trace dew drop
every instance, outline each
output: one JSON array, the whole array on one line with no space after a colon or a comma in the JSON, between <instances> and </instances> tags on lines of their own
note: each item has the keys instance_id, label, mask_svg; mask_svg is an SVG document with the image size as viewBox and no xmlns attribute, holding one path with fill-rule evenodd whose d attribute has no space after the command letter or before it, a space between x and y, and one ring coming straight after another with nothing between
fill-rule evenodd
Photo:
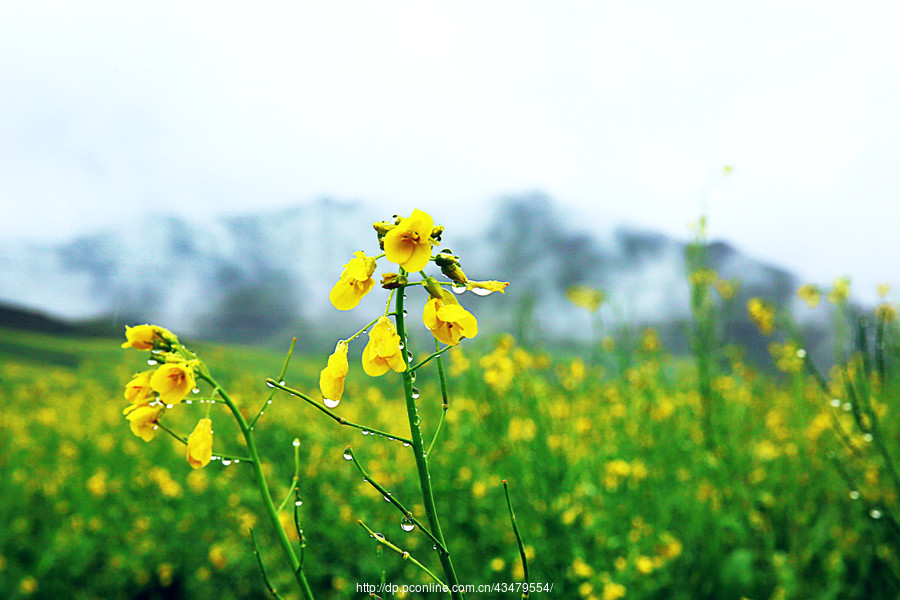
<instances>
[{"instance_id":1,"label":"dew drop","mask_svg":"<svg viewBox=\"0 0 900 600\"><path fill-rule=\"evenodd\" d=\"M267 379L266 384L269 388L274 388L275 386L273 382L268 380Z\"/></svg>"},{"instance_id":2,"label":"dew drop","mask_svg":"<svg viewBox=\"0 0 900 600\"><path fill-rule=\"evenodd\" d=\"M294 503L294 505L298 507L302 505L303 503L302 499L300 499L298 498Z\"/></svg>"},{"instance_id":3,"label":"dew drop","mask_svg":"<svg viewBox=\"0 0 900 600\"><path fill-rule=\"evenodd\" d=\"M183 401L187 404L192 404L192 400L188 399L186 399Z\"/></svg>"},{"instance_id":4,"label":"dew drop","mask_svg":"<svg viewBox=\"0 0 900 600\"><path fill-rule=\"evenodd\" d=\"M343 453L343 457L344 459L349 461L353 459L352 453L348 447Z\"/></svg>"},{"instance_id":5,"label":"dew drop","mask_svg":"<svg viewBox=\"0 0 900 600\"><path fill-rule=\"evenodd\" d=\"M404 560L409 558L410 554L408 551L404 551L401 555L402 559L404 559Z\"/></svg>"},{"instance_id":6,"label":"dew drop","mask_svg":"<svg viewBox=\"0 0 900 600\"><path fill-rule=\"evenodd\" d=\"M233 463L235 464L239 464L240 462L240 460L238 459L234 459Z\"/></svg>"},{"instance_id":7,"label":"dew drop","mask_svg":"<svg viewBox=\"0 0 900 600\"><path fill-rule=\"evenodd\" d=\"M467 290L466 286L461 286L453 285L455 286L451 286L452 291L458 295L462 294Z\"/></svg>"},{"instance_id":8,"label":"dew drop","mask_svg":"<svg viewBox=\"0 0 900 600\"><path fill-rule=\"evenodd\" d=\"M848 495L849 495L849 499L856 500L860 498L860 492L856 490L851 490Z\"/></svg>"},{"instance_id":9,"label":"dew drop","mask_svg":"<svg viewBox=\"0 0 900 600\"><path fill-rule=\"evenodd\" d=\"M270 398L268 401L267 399L267 404L272 404L272 400Z\"/></svg>"},{"instance_id":10,"label":"dew drop","mask_svg":"<svg viewBox=\"0 0 900 600\"><path fill-rule=\"evenodd\" d=\"M385 538L383 534L379 533L375 533L374 536L376 539L381 540L383 541Z\"/></svg>"},{"instance_id":11,"label":"dew drop","mask_svg":"<svg viewBox=\"0 0 900 600\"><path fill-rule=\"evenodd\" d=\"M154 425L153 428L153 430L157 430L159 427L158 425Z\"/></svg>"},{"instance_id":12,"label":"dew drop","mask_svg":"<svg viewBox=\"0 0 900 600\"><path fill-rule=\"evenodd\" d=\"M390 492L389 491L387 496L384 496L384 500L387 502L391 502L390 496Z\"/></svg>"},{"instance_id":13,"label":"dew drop","mask_svg":"<svg viewBox=\"0 0 900 600\"><path fill-rule=\"evenodd\" d=\"M806 354L806 350L801 348L796 351L796 356L799 358L805 358L807 353Z\"/></svg>"},{"instance_id":14,"label":"dew drop","mask_svg":"<svg viewBox=\"0 0 900 600\"><path fill-rule=\"evenodd\" d=\"M366 436L371 434L370 433L368 430L362 429L364 430L361 430L362 435Z\"/></svg>"},{"instance_id":15,"label":"dew drop","mask_svg":"<svg viewBox=\"0 0 900 600\"><path fill-rule=\"evenodd\" d=\"M196 387L192 389L192 393L194 394L198 394L199 392L200 391L198 387Z\"/></svg>"},{"instance_id":16,"label":"dew drop","mask_svg":"<svg viewBox=\"0 0 900 600\"><path fill-rule=\"evenodd\" d=\"M171 409L175 406L172 404L167 404L165 405L166 409Z\"/></svg>"},{"instance_id":17,"label":"dew drop","mask_svg":"<svg viewBox=\"0 0 900 600\"><path fill-rule=\"evenodd\" d=\"M835 398L830 401L830 405L835 408L839 408L841 405L841 400L836 398Z\"/></svg>"},{"instance_id":18,"label":"dew drop","mask_svg":"<svg viewBox=\"0 0 900 600\"><path fill-rule=\"evenodd\" d=\"M299 447L301 444L300 440L297 438L295 438L292 443L293 446L295 447Z\"/></svg>"},{"instance_id":19,"label":"dew drop","mask_svg":"<svg viewBox=\"0 0 900 600\"><path fill-rule=\"evenodd\" d=\"M340 402L340 400L335 400L327 398L323 398L323 404L328 408L334 408L338 406Z\"/></svg>"},{"instance_id":20,"label":"dew drop","mask_svg":"<svg viewBox=\"0 0 900 600\"><path fill-rule=\"evenodd\" d=\"M846 412L850 412L852 409L852 404L848 402L847 402L842 405L842 409Z\"/></svg>"},{"instance_id":21,"label":"dew drop","mask_svg":"<svg viewBox=\"0 0 900 600\"><path fill-rule=\"evenodd\" d=\"M485 296L489 295L493 292L492 291L487 289L481 288L475 288L471 291L476 295L481 296Z\"/></svg>"},{"instance_id":22,"label":"dew drop","mask_svg":"<svg viewBox=\"0 0 900 600\"><path fill-rule=\"evenodd\" d=\"M417 387L416 389L415 386L412 390L412 394L411 394L413 399L418 399L420 396L420 392Z\"/></svg>"},{"instance_id":23,"label":"dew drop","mask_svg":"<svg viewBox=\"0 0 900 600\"><path fill-rule=\"evenodd\" d=\"M401 529L405 532L411 532L416 527L415 523L407 518L405 517L401 519L400 524Z\"/></svg>"},{"instance_id":24,"label":"dew drop","mask_svg":"<svg viewBox=\"0 0 900 600\"><path fill-rule=\"evenodd\" d=\"M865 433L862 437L865 442L869 443L873 441L873 435L870 433Z\"/></svg>"},{"instance_id":25,"label":"dew drop","mask_svg":"<svg viewBox=\"0 0 900 600\"><path fill-rule=\"evenodd\" d=\"M222 458L222 462L223 466L228 466L232 464L232 460L230 459Z\"/></svg>"},{"instance_id":26,"label":"dew drop","mask_svg":"<svg viewBox=\"0 0 900 600\"><path fill-rule=\"evenodd\" d=\"M147 364L152 366L158 364L158 361L157 361L153 359L148 359L147 362Z\"/></svg>"},{"instance_id":27,"label":"dew drop","mask_svg":"<svg viewBox=\"0 0 900 600\"><path fill-rule=\"evenodd\" d=\"M403 442L403 446L405 447L409 447L410 445L410 443L408 442Z\"/></svg>"},{"instance_id":28,"label":"dew drop","mask_svg":"<svg viewBox=\"0 0 900 600\"><path fill-rule=\"evenodd\" d=\"M873 508L869 513L869 516L873 519L880 519L882 516L882 512L878 509Z\"/></svg>"}]
</instances>

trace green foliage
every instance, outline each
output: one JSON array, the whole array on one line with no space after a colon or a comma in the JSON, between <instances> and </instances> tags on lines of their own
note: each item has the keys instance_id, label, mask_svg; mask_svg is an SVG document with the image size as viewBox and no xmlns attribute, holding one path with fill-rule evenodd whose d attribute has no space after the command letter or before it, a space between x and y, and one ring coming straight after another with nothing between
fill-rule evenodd
<instances>
[{"instance_id":1,"label":"green foliage","mask_svg":"<svg viewBox=\"0 0 900 600\"><path fill-rule=\"evenodd\" d=\"M870 507L896 507L897 497L879 455L849 454L832 435L835 419L862 448L852 412L835 409L815 378L786 364L787 375L776 378L756 372L731 350L705 382L716 399L715 453L705 445L697 368L650 343L608 344L599 365L526 351L507 337L481 352L456 347L445 355L451 403L438 443L429 459L443 529L462 583L481 584L522 580L522 566L501 483L508 480L531 580L555 586L545 597L604 599L620 597L681 599L746 598L894 598L898 547L885 518L871 519ZM248 529L253 527L274 588L285 598L299 598L290 573L285 573L247 465L214 462L201 471L189 468L183 444L161 434L149 444L132 435L123 416L122 384L145 366L135 353L124 359L118 341L54 337L0 330L0 431L0 523L0 588L8 598L269 598L253 554ZM400 517L341 455L348 443L366 472L418 515L422 508L410 452L401 443L340 426L295 397L279 392L254 429L276 503L288 494L294 470L292 439L300 438L299 519L305 536L304 569L317 598L363 597L355 584L379 582L383 562L385 582L429 583L423 572L392 552L380 552L356 522L358 518L437 573L440 567L425 535L400 529ZM250 349L194 345L245 415L252 418L270 392L263 379L278 374L284 357ZM345 418L408 436L403 397L352 369L338 412ZM886 399L900 391L897 377L885 377L866 398L880 418L882 443L893 452L899 434ZM288 385L313 395L325 357L295 356L285 378ZM423 425L438 423L442 398L436 375L422 371L417 381ZM218 406L211 407L217 451L243 455L239 432ZM203 413L198 403L167 415L166 424L185 436ZM864 493L854 501L829 451ZM285 531L297 542L290 501L282 514ZM852 384L862 390L861 369L849 365ZM837 395L847 374L825 382ZM518 594L486 593L477 597L510 599ZM890 373L892 358L881 356L880 368Z\"/></svg>"}]
</instances>

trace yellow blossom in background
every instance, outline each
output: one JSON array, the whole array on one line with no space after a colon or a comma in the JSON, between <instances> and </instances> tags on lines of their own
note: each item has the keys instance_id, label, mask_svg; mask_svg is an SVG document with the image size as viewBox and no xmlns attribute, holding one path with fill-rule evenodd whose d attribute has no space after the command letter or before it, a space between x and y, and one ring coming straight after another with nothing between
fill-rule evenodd
<instances>
[{"instance_id":1,"label":"yellow blossom in background","mask_svg":"<svg viewBox=\"0 0 900 600\"><path fill-rule=\"evenodd\" d=\"M577 577L588 578L594 574L593 568L580 557L576 557L572 564L571 570Z\"/></svg>"},{"instance_id":2,"label":"yellow blossom in background","mask_svg":"<svg viewBox=\"0 0 900 600\"><path fill-rule=\"evenodd\" d=\"M131 381L126 385L124 394L126 399L133 405L138 405L148 402L149 396L154 393L150 383L151 376L155 371L145 371L135 375Z\"/></svg>"},{"instance_id":3,"label":"yellow blossom in background","mask_svg":"<svg viewBox=\"0 0 900 600\"><path fill-rule=\"evenodd\" d=\"M379 376L391 369L399 373L406 370L407 364L400 345L400 338L393 325L387 317L381 317L372 328L369 334L369 341L363 352L362 361L364 371L371 376Z\"/></svg>"},{"instance_id":4,"label":"yellow blossom in background","mask_svg":"<svg viewBox=\"0 0 900 600\"><path fill-rule=\"evenodd\" d=\"M603 600L618 600L625 597L627 591L625 587L621 584L613 582L608 582L604 584L602 596Z\"/></svg>"},{"instance_id":5,"label":"yellow blossom in background","mask_svg":"<svg viewBox=\"0 0 900 600\"><path fill-rule=\"evenodd\" d=\"M384 245L385 255L388 260L399 265L407 271L412 272L421 271L429 263L432 248L431 235L433 228L433 220L431 216L421 210L415 209L410 217L403 218L398 225L386 233L384 237Z\"/></svg>"},{"instance_id":6,"label":"yellow blossom in background","mask_svg":"<svg viewBox=\"0 0 900 600\"><path fill-rule=\"evenodd\" d=\"M163 407L146 404L142 405L133 405L126 408L124 412L126 418L130 423L130 428L135 435L147 442L151 441L155 435L157 428L157 422Z\"/></svg>"},{"instance_id":7,"label":"yellow blossom in background","mask_svg":"<svg viewBox=\"0 0 900 600\"><path fill-rule=\"evenodd\" d=\"M689 283L693 286L706 286L713 285L718 279L718 275L715 270L707 268L701 268L689 274Z\"/></svg>"},{"instance_id":8,"label":"yellow blossom in background","mask_svg":"<svg viewBox=\"0 0 900 600\"><path fill-rule=\"evenodd\" d=\"M139 350L151 350L154 346L154 342L158 341L169 340L175 338L174 334L163 328L155 325L144 324L132 327L126 326L126 341L120 346L123 348L133 348Z\"/></svg>"},{"instance_id":9,"label":"yellow blossom in background","mask_svg":"<svg viewBox=\"0 0 900 600\"><path fill-rule=\"evenodd\" d=\"M650 574L654 569L654 565L652 559L646 556L641 555L636 559L635 563L635 567L638 572L642 574Z\"/></svg>"},{"instance_id":10,"label":"yellow blossom in background","mask_svg":"<svg viewBox=\"0 0 900 600\"><path fill-rule=\"evenodd\" d=\"M372 277L376 266L375 258L366 256L363 252L357 251L354 258L344 265L344 269L329 295L329 299L335 308L342 310L350 310L356 307L362 298L371 290L375 283Z\"/></svg>"},{"instance_id":11,"label":"yellow blossom in background","mask_svg":"<svg viewBox=\"0 0 900 600\"><path fill-rule=\"evenodd\" d=\"M150 379L150 384L154 391L159 393L161 401L166 404L174 404L181 401L195 386L195 379L193 369L185 362L170 362L159 367L152 375Z\"/></svg>"},{"instance_id":12,"label":"yellow blossom in background","mask_svg":"<svg viewBox=\"0 0 900 600\"><path fill-rule=\"evenodd\" d=\"M348 342L344 340L340 340L337 344L334 353L329 356L326 367L320 372L320 390L324 398L337 402L341 399L344 388L344 381L349 369L347 354L348 354Z\"/></svg>"},{"instance_id":13,"label":"yellow blossom in background","mask_svg":"<svg viewBox=\"0 0 900 600\"><path fill-rule=\"evenodd\" d=\"M886 283L882 283L877 285L876 290L877 293L880 298L885 298L890 291L890 285Z\"/></svg>"},{"instance_id":14,"label":"yellow blossom in background","mask_svg":"<svg viewBox=\"0 0 900 600\"><path fill-rule=\"evenodd\" d=\"M425 325L432 333L437 340L448 345L457 345L462 338L472 338L479 332L476 318L461 306L449 292L442 291L442 298L429 298L425 305L423 312L423 321Z\"/></svg>"},{"instance_id":15,"label":"yellow blossom in background","mask_svg":"<svg viewBox=\"0 0 900 600\"><path fill-rule=\"evenodd\" d=\"M759 298L751 298L747 304L748 313L750 318L762 334L767 336L772 334L774 329L775 309L771 304Z\"/></svg>"},{"instance_id":16,"label":"yellow blossom in background","mask_svg":"<svg viewBox=\"0 0 900 600\"><path fill-rule=\"evenodd\" d=\"M798 297L806 303L809 308L814 308L820 303L820 293L818 287L812 284L804 284L798 289L797 293Z\"/></svg>"},{"instance_id":17,"label":"yellow blossom in background","mask_svg":"<svg viewBox=\"0 0 900 600\"><path fill-rule=\"evenodd\" d=\"M828 300L833 304L843 304L849 299L850 293L850 279L847 277L842 277L835 280L832 289L828 295Z\"/></svg>"},{"instance_id":18,"label":"yellow blossom in background","mask_svg":"<svg viewBox=\"0 0 900 600\"><path fill-rule=\"evenodd\" d=\"M592 313L597 311L606 299L606 294L600 290L584 285L573 286L567 289L566 294L567 299L574 305L587 310Z\"/></svg>"},{"instance_id":19,"label":"yellow blossom in background","mask_svg":"<svg viewBox=\"0 0 900 600\"><path fill-rule=\"evenodd\" d=\"M716 279L715 286L717 291L723 300L731 300L735 296L736 290L736 286L734 282L728 280Z\"/></svg>"},{"instance_id":20,"label":"yellow blossom in background","mask_svg":"<svg viewBox=\"0 0 900 600\"><path fill-rule=\"evenodd\" d=\"M207 418L200 419L195 428L188 438L187 447L187 460L192 468L197 469L204 467L210 462L212 455L213 436L211 419Z\"/></svg>"}]
</instances>

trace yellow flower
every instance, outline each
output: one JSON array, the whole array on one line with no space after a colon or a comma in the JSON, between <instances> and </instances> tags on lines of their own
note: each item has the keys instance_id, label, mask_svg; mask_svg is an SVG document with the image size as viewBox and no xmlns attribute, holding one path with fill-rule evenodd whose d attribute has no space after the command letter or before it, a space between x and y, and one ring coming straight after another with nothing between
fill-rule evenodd
<instances>
[{"instance_id":1,"label":"yellow flower","mask_svg":"<svg viewBox=\"0 0 900 600\"><path fill-rule=\"evenodd\" d=\"M337 344L334 353L329 356L326 367L320 372L320 388L323 398L336 402L340 400L344 389L344 380L348 372L349 368L347 356L348 352L348 342L344 340L340 340Z\"/></svg>"},{"instance_id":2,"label":"yellow flower","mask_svg":"<svg viewBox=\"0 0 900 600\"><path fill-rule=\"evenodd\" d=\"M583 285L569 287L565 294L571 303L590 312L596 312L606 299L606 294L599 290Z\"/></svg>"},{"instance_id":3,"label":"yellow flower","mask_svg":"<svg viewBox=\"0 0 900 600\"><path fill-rule=\"evenodd\" d=\"M375 258L366 256L362 251L356 251L353 259L346 263L338 281L333 287L329 295L329 299L338 310L349 310L355 308L363 297L371 290L375 283L372 277L376 266Z\"/></svg>"},{"instance_id":4,"label":"yellow flower","mask_svg":"<svg viewBox=\"0 0 900 600\"><path fill-rule=\"evenodd\" d=\"M159 341L173 341L175 338L174 334L163 328L155 325L144 324L133 327L126 326L126 339L128 340L121 345L122 348L133 348L139 350L151 350L154 346L154 342Z\"/></svg>"},{"instance_id":5,"label":"yellow flower","mask_svg":"<svg viewBox=\"0 0 900 600\"><path fill-rule=\"evenodd\" d=\"M160 394L160 400L166 404L174 404L181 401L195 386L195 379L193 369L185 363L179 362L173 362L162 365L150 376L150 384L153 390Z\"/></svg>"},{"instance_id":6,"label":"yellow flower","mask_svg":"<svg viewBox=\"0 0 900 600\"><path fill-rule=\"evenodd\" d=\"M437 340L448 345L457 345L461 338L472 338L479 332L476 318L459 304L452 294L442 290L442 299L431 297L425 305L423 313L423 321L425 325L432 333Z\"/></svg>"},{"instance_id":7,"label":"yellow flower","mask_svg":"<svg viewBox=\"0 0 900 600\"><path fill-rule=\"evenodd\" d=\"M157 422L163 407L158 405L143 404L129 406L123 412L127 415L127 419L130 423L130 427L133 433L147 442L151 441L155 435L157 428Z\"/></svg>"},{"instance_id":8,"label":"yellow flower","mask_svg":"<svg viewBox=\"0 0 900 600\"><path fill-rule=\"evenodd\" d=\"M847 277L842 277L835 280L833 287L828 296L829 303L837 304L843 304L849 299L850 291L850 279Z\"/></svg>"},{"instance_id":9,"label":"yellow flower","mask_svg":"<svg viewBox=\"0 0 900 600\"><path fill-rule=\"evenodd\" d=\"M150 382L153 371L145 371L135 375L133 379L126 385L124 396L132 405L137 405L147 403L149 397L153 392Z\"/></svg>"},{"instance_id":10,"label":"yellow flower","mask_svg":"<svg viewBox=\"0 0 900 600\"><path fill-rule=\"evenodd\" d=\"M627 591L625 587L621 584L613 582L608 582L604 584L602 596L603 600L618 600L624 597Z\"/></svg>"},{"instance_id":11,"label":"yellow flower","mask_svg":"<svg viewBox=\"0 0 900 600\"><path fill-rule=\"evenodd\" d=\"M403 218L398 225L386 233L384 237L384 245L385 255L388 260L398 264L407 271L412 272L422 271L431 258L431 235L433 228L433 220L431 216L422 211L415 209L410 217Z\"/></svg>"},{"instance_id":12,"label":"yellow flower","mask_svg":"<svg viewBox=\"0 0 900 600\"><path fill-rule=\"evenodd\" d=\"M385 317L381 317L372 328L369 334L369 341L363 352L362 361L364 371L371 376L379 376L391 369L399 373L406 371L407 365L400 343L400 338L391 322Z\"/></svg>"},{"instance_id":13,"label":"yellow flower","mask_svg":"<svg viewBox=\"0 0 900 600\"><path fill-rule=\"evenodd\" d=\"M750 299L747 304L748 313L751 319L763 335L771 335L774 329L775 309L771 304L757 297Z\"/></svg>"},{"instance_id":14,"label":"yellow flower","mask_svg":"<svg viewBox=\"0 0 900 600\"><path fill-rule=\"evenodd\" d=\"M188 438L187 447L187 460L193 469L198 469L204 467L210 462L212 455L213 434L212 429L211 419L202 417Z\"/></svg>"},{"instance_id":15,"label":"yellow flower","mask_svg":"<svg viewBox=\"0 0 900 600\"><path fill-rule=\"evenodd\" d=\"M812 284L805 284L799 287L796 295L806 303L809 308L814 308L819 304L820 298L820 293L818 287Z\"/></svg>"}]
</instances>

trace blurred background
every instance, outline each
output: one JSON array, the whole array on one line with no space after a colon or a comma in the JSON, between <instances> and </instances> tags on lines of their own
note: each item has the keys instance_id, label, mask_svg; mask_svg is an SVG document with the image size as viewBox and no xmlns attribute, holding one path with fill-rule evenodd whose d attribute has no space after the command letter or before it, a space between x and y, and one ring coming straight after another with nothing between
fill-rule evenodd
<instances>
[{"instance_id":1,"label":"blurred background","mask_svg":"<svg viewBox=\"0 0 900 600\"><path fill-rule=\"evenodd\" d=\"M0 298L5 304L68 319L99 319L109 323L152 320L195 335L250 341L272 338L277 323L326 331L334 315L322 299L346 260L369 242L368 223L423 208L448 228L444 239L474 278L511 279L509 303L555 319L543 324L548 335L576 335L584 329L559 299L564 287L585 282L606 289L619 317L645 322L669 321L688 312L681 246L694 235L689 226L705 214L711 239L723 242L714 267L780 302L794 281L829 285L838 276L850 276L857 300L873 303L877 283L891 282L900 247L892 230L900 215L895 167L900 159L900 47L882 3L863 3L847 11L828 11L813 3L731 5L709 2L624 4L580 1L561 7L535 2L370 5L365 3L265 3L252 9L226 4L156 3L150 8L111 2L40 2L0 6L0 184L5 217L0 222Z\"/></svg>"},{"instance_id":2,"label":"blurred background","mask_svg":"<svg viewBox=\"0 0 900 600\"><path fill-rule=\"evenodd\" d=\"M264 377L278 377L291 336L299 341L283 379L318 400L319 373L338 338L350 336L385 308L378 288L351 313L334 310L327 294L355 250L376 251L373 223L421 208L446 227L441 244L456 253L470 279L510 281L505 294L459 297L479 321L479 335L444 355L448 386L427 368L417 375L425 436L441 436L428 458L443 524L465 583L523 581L525 573L500 486L508 478L534 582L555 584L547 598L717 600L895 599L900 588L900 423L891 400L900 397L898 292L878 284L899 282L900 43L888 2L862 2L839 10L814 2L517 2L176 3L0 2L0 518L0 598L268 599L246 532L255 526L272 579L287 600L299 599L263 518L247 465L218 460L196 471L185 460L183 442L162 433L148 444L129 432L122 387L156 357L120 348L124 325L150 322L172 329L206 361L245 415L263 414L254 431L272 493L289 508L297 473L309 577L318 599L361 597L359 582L424 583L425 575L394 555L382 557L354 521L363 520L436 570L431 540L399 527L399 514L340 457L349 443L372 476L422 515L411 453L394 441L338 426L299 399L266 388ZM360 337L354 343L340 416L399 436L410 428L395 377L367 378L359 368ZM215 420L215 452L243 455L244 441L208 385L164 416L176 435L187 435L205 413ZM420 324L410 328L409 351L432 352L432 336ZM289 509L281 525L299 542ZM418 318L421 297L410 293L410 314ZM446 386L453 408L443 416Z\"/></svg>"}]
</instances>

